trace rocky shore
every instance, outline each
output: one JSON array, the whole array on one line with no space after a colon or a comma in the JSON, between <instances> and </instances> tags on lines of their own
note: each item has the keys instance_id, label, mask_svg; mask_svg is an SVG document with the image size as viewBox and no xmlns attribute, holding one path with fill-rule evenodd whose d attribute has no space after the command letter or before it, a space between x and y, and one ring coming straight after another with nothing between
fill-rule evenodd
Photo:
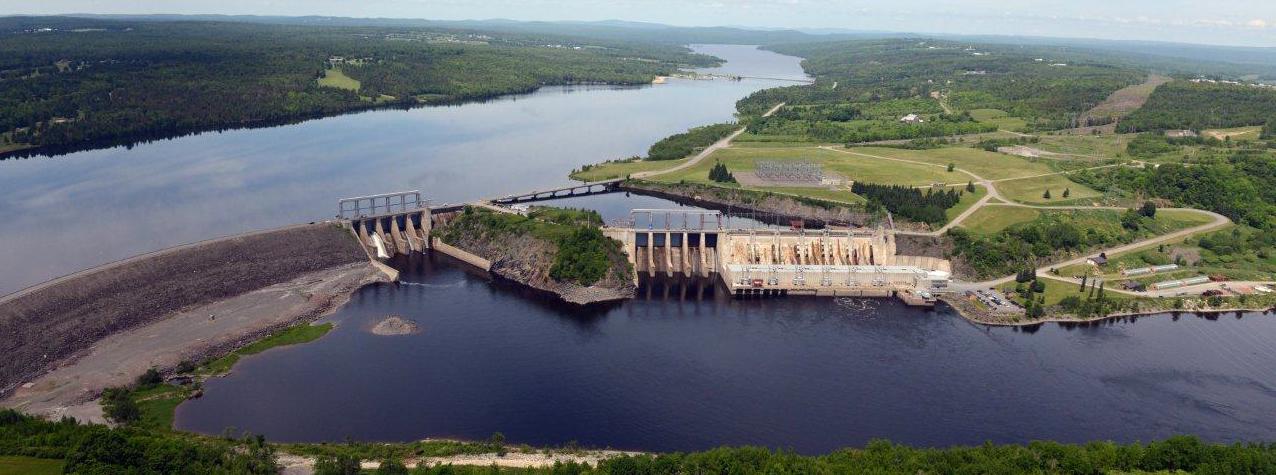
<instances>
[{"instance_id":1,"label":"rocky shore","mask_svg":"<svg viewBox=\"0 0 1276 475\"><path fill-rule=\"evenodd\" d=\"M639 180L628 180L621 185L623 189L646 195L654 196L700 207L735 212L754 212L766 215L778 224L787 224L786 220L799 219L807 221L807 226L818 225L853 226L859 227L876 225L878 218L857 206L814 199L747 190L691 184L668 184Z\"/></svg>"}]
</instances>

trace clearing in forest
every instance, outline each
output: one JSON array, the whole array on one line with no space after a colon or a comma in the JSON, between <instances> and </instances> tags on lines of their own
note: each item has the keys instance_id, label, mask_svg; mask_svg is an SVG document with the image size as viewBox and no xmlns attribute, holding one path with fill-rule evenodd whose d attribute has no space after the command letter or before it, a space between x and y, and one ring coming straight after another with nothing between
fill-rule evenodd
<instances>
[{"instance_id":1,"label":"clearing in forest","mask_svg":"<svg viewBox=\"0 0 1276 475\"><path fill-rule=\"evenodd\" d=\"M1106 99L1082 115L1079 119L1079 123L1085 124L1088 119L1106 118L1121 118L1142 107L1156 88L1170 81L1171 78L1155 74L1151 74L1144 83L1125 87L1114 92Z\"/></svg>"},{"instance_id":2,"label":"clearing in forest","mask_svg":"<svg viewBox=\"0 0 1276 475\"><path fill-rule=\"evenodd\" d=\"M344 74L342 70L337 68L326 69L323 77L318 79L318 85L326 87L331 87L349 90L357 92L361 86L360 82Z\"/></svg>"}]
</instances>

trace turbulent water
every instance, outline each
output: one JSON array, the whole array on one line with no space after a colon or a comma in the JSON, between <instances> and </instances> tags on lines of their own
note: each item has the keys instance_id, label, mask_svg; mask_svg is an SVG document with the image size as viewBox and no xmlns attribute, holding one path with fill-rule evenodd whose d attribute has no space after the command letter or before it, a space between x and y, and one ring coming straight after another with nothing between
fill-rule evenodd
<instances>
[{"instance_id":1,"label":"turbulent water","mask_svg":"<svg viewBox=\"0 0 1276 475\"><path fill-rule=\"evenodd\" d=\"M1080 327L1049 325L1027 330L972 325L948 310L920 311L882 300L822 299L730 300L705 281L646 281L634 302L585 310L568 308L436 256L403 263L404 282L366 287L329 319L339 324L328 336L310 344L276 349L242 359L229 376L207 381L204 396L178 407L177 428L214 434L232 426L283 441L408 440L429 437L483 438L500 431L511 441L547 446L568 443L645 450L695 450L725 444L757 444L812 453L883 438L924 446L1052 439L1075 442L1097 439L1146 440L1185 432L1220 441L1276 439L1276 317L1263 314L1151 317ZM57 275L169 245L331 216L340 197L418 188L437 202L454 202L566 183L566 172L583 164L642 153L656 139L692 126L732 119L733 103L753 90L790 83L673 80L669 84L642 88L549 88L534 94L462 106L362 113L273 128L205 134L138 146L0 163L0 185L6 192L0 229L0 292L12 291ZM798 60L736 45L699 48L730 60L721 72L770 77L801 77ZM616 194L562 200L561 205L599 209L608 219L624 217L630 209L677 206L656 198ZM393 314L416 322L417 334L377 336L370 329ZM732 227L757 224L737 217Z\"/></svg>"}]
</instances>

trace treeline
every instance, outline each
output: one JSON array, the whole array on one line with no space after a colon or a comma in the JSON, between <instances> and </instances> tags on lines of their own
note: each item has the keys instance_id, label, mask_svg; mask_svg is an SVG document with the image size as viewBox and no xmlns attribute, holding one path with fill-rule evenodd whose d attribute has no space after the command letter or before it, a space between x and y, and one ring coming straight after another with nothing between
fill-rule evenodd
<instances>
[{"instance_id":1,"label":"treeline","mask_svg":"<svg viewBox=\"0 0 1276 475\"><path fill-rule=\"evenodd\" d=\"M1083 218L1070 213L1044 214L1033 221L1016 225L991 235L975 233L963 228L953 228L947 232L954 244L952 255L960 258L976 277L990 277L1011 274L1026 268L1036 268L1038 264L1066 254L1076 253L1097 247L1132 241L1137 231L1122 227L1118 217L1114 216L1110 219L1093 219Z\"/></svg>"},{"instance_id":2,"label":"treeline","mask_svg":"<svg viewBox=\"0 0 1276 475\"><path fill-rule=\"evenodd\" d=\"M738 129L737 125L730 123L722 123L693 128L686 132L672 135L657 142L649 148L647 160L673 160L685 158L700 149L707 147L731 134Z\"/></svg>"},{"instance_id":3,"label":"treeline","mask_svg":"<svg viewBox=\"0 0 1276 475\"><path fill-rule=\"evenodd\" d=\"M1219 162L1201 163L1191 165L1169 164L1139 169L1120 167L1112 169L1083 171L1072 175L1072 179L1101 191L1129 195L1136 190L1149 197L1168 200L1179 206L1199 208L1217 212L1237 221L1265 230L1276 230L1276 158L1270 153L1241 150L1232 152Z\"/></svg>"},{"instance_id":4,"label":"treeline","mask_svg":"<svg viewBox=\"0 0 1276 475\"><path fill-rule=\"evenodd\" d=\"M1124 133L1185 129L1196 130L1261 125L1276 117L1276 89L1219 83L1197 83L1186 81L1173 81L1157 88L1149 98L1145 105L1120 122L1118 130Z\"/></svg>"},{"instance_id":5,"label":"treeline","mask_svg":"<svg viewBox=\"0 0 1276 475\"><path fill-rule=\"evenodd\" d=\"M639 475L654 474L853 473L904 474L931 473L1042 473L1079 474L1147 472L1152 473L1252 474L1276 473L1276 444L1211 444L1189 436L1179 436L1156 442L1127 444L1093 442L1081 445L1039 441L1023 444L935 448L916 448L876 439L863 448L845 448L825 455L811 456L756 447L719 448L700 452L628 455L603 460L595 467L570 461L543 468L513 468L441 465L408 470L393 453L399 444L376 444L384 455L370 460L340 450L341 444L288 446L301 452L337 452L319 457L316 474L360 474L359 461L382 461L382 467L371 474L474 474L507 473L559 475L594 474ZM144 474L195 473L255 474L278 473L274 447L259 438L228 440L78 424L71 420L52 422L26 416L12 410L1 410L0 415L0 455L66 460L65 473L119 473ZM495 437L484 445L504 454L503 438Z\"/></svg>"},{"instance_id":6,"label":"treeline","mask_svg":"<svg viewBox=\"0 0 1276 475\"><path fill-rule=\"evenodd\" d=\"M1101 102L1115 90L1143 82L1147 69L1129 66L1111 56L1053 47L962 43L940 40L884 39L774 45L767 48L775 51L804 57L803 68L820 80L816 85L781 88L756 93L737 104L743 113L783 100L795 104L874 102L898 99L930 100L932 94L944 94L952 107L965 110L990 108L1003 110L1014 116L1025 118L1033 128L1068 127L1076 116ZM836 91L829 86L834 80L838 85Z\"/></svg>"},{"instance_id":7,"label":"treeline","mask_svg":"<svg viewBox=\"0 0 1276 475\"><path fill-rule=\"evenodd\" d=\"M259 437L236 439L220 439L185 437L165 433L129 428L110 428L99 425L83 425L69 418L54 422L25 415L11 409L2 409L0 413L0 455L65 460L65 473L99 474L161 474L186 473L277 474L281 468L275 463L275 449Z\"/></svg>"},{"instance_id":8,"label":"treeline","mask_svg":"<svg viewBox=\"0 0 1276 475\"><path fill-rule=\"evenodd\" d=\"M715 59L690 53L684 48L651 44L615 44L601 40L587 47L546 47L546 43L569 43L564 38L484 34L485 42L448 42L436 40L456 32L404 27L333 27L204 22L139 21L53 17L8 17L0 20L0 106L0 142L33 145L50 152L175 136L196 131L275 124L370 108L478 99L529 91L545 85L588 83L638 84L687 64L703 65ZM319 86L317 80L335 56L343 71L362 83L358 91Z\"/></svg>"},{"instance_id":9,"label":"treeline","mask_svg":"<svg viewBox=\"0 0 1276 475\"><path fill-rule=\"evenodd\" d=\"M890 185L856 182L852 184L852 192L867 199L869 211L884 208L895 215L919 222L934 224L941 224L947 221L946 210L956 205L960 200L962 192L955 189L939 190L928 189L924 192L916 188L898 185Z\"/></svg>"}]
</instances>

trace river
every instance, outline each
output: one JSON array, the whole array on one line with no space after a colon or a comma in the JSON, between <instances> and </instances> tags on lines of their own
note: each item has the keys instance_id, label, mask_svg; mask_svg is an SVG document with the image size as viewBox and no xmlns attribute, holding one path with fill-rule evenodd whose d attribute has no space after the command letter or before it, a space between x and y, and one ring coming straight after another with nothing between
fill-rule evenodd
<instances>
[{"instance_id":1,"label":"river","mask_svg":"<svg viewBox=\"0 0 1276 475\"><path fill-rule=\"evenodd\" d=\"M689 451L723 445L753 444L816 453L880 438L926 446L1028 441L1149 440L1186 432L1217 441L1276 439L1275 317L1258 313L1127 319L1086 326L1044 325L1030 330L973 325L946 308L916 311L885 300L815 299L733 300L704 282L645 282L637 300L589 310L570 309L435 256L403 263L403 282L366 287L328 319L339 324L330 334L311 344L280 348L242 359L230 375L206 382L204 397L180 405L176 428L216 434L231 426L283 441L408 440L430 437L481 439L499 431L514 443ZM273 128L233 131L46 159L0 162L0 182L11 199L1 204L0 265L0 289L11 290L80 268L181 242L331 216L339 197L416 188L438 202L454 202L564 183L566 171L585 163L642 153L654 140L687 127L731 119L734 101L757 89L788 83L673 80L665 85L637 88L550 88L524 96L462 106L362 113ZM800 77L797 60L736 45L698 48L729 60L722 72L771 77ZM610 218L623 216L629 208L674 206L663 199L618 194L562 200L560 204L598 209ZM371 325L392 313L415 320L423 330L417 335L387 337L370 334Z\"/></svg>"},{"instance_id":2,"label":"river","mask_svg":"<svg viewBox=\"0 0 1276 475\"><path fill-rule=\"evenodd\" d=\"M638 87L549 87L531 94L455 106L364 112L278 127L227 131L59 156L0 161L0 188L6 192L0 203L0 243L0 295L65 274L142 253L198 240L334 217L339 198L415 189L437 203L460 202L571 183L567 172L586 164L644 154L653 142L691 127L733 120L734 102L755 90L794 83L762 80L672 80L668 84ZM803 78L798 59L742 46L706 45L696 50L730 59L725 66L702 71L777 78Z\"/></svg>"}]
</instances>

